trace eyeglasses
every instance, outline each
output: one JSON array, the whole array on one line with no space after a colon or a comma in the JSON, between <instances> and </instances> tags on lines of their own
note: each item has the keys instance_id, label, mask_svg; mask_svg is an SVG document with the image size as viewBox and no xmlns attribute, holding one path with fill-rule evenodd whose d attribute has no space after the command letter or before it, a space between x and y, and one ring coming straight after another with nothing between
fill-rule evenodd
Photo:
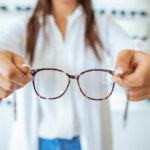
<instances>
[{"instance_id":1,"label":"eyeglasses","mask_svg":"<svg viewBox=\"0 0 150 150\"><path fill-rule=\"evenodd\" d=\"M30 72L32 76L32 81L35 92L40 98L48 100L55 100L63 96L67 91L70 84L71 80L76 80L78 85L79 89L83 95L84 96L89 99L97 101L104 100L110 97L114 89L115 85L115 84L112 79L112 74L113 76L114 72L110 70L98 69L93 69L82 72L78 75L71 75L61 70L53 68L43 68L39 69L34 69L30 71Z\"/></svg>"},{"instance_id":2,"label":"eyeglasses","mask_svg":"<svg viewBox=\"0 0 150 150\"><path fill-rule=\"evenodd\" d=\"M112 94L114 90L115 84L112 79L113 74L114 76L114 71L102 69L92 69L82 72L78 75L71 75L61 70L53 68L42 68L38 69L33 69L29 72L32 76L32 81L35 92L40 98L50 100L54 100L59 98L63 96L66 92L70 84L71 80L76 80L78 84L78 86L82 94L87 98L91 100L97 101L101 101L106 99L110 97ZM123 119L125 124L127 119L128 113L128 108L129 102L127 101L124 113ZM16 109L16 104L17 106L15 94L14 92L14 116L16 121L17 116Z\"/></svg>"}]
</instances>

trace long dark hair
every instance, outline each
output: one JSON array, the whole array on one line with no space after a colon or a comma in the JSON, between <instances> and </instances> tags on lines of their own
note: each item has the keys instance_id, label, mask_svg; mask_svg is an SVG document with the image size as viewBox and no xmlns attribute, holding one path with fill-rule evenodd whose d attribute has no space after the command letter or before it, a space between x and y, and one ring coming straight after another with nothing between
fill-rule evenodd
<instances>
[{"instance_id":1,"label":"long dark hair","mask_svg":"<svg viewBox=\"0 0 150 150\"><path fill-rule=\"evenodd\" d=\"M41 26L45 26L46 21L46 17L50 14L52 6L52 4L51 0L38 0L37 6L36 7L28 23L27 30L27 37L26 52L28 57L31 64L33 63L35 50L37 40L39 31L41 27ZM92 8L92 4L91 0L78 0L84 9L84 11L86 15L86 23L85 38L86 46L87 46L91 47L97 58L100 59L100 57L98 51L98 46L97 46L98 44L100 48L101 47L103 46L101 41L98 35L98 31L97 30L95 17L94 12ZM42 25L40 24L39 19L41 17L42 17L43 23Z\"/></svg>"}]
</instances>

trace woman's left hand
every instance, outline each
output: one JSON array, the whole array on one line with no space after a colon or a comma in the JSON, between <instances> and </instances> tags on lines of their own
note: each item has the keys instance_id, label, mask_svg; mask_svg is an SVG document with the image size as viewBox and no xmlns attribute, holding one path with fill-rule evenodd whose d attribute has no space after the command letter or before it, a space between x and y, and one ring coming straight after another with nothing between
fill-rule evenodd
<instances>
[{"instance_id":1,"label":"woman's left hand","mask_svg":"<svg viewBox=\"0 0 150 150\"><path fill-rule=\"evenodd\" d=\"M138 51L130 50L124 50L120 52L117 57L116 68L115 74L113 78L114 78L115 82L119 84L120 86L124 87L127 92L128 92L128 96L129 100L136 101L138 101L150 98L150 55L146 53Z\"/></svg>"}]
</instances>

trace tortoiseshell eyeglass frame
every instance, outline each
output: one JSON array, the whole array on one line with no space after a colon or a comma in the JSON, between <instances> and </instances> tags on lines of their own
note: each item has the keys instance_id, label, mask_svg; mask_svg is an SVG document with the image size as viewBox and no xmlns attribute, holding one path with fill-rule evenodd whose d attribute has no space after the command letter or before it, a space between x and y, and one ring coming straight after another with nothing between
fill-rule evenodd
<instances>
[{"instance_id":1,"label":"tortoiseshell eyeglass frame","mask_svg":"<svg viewBox=\"0 0 150 150\"><path fill-rule=\"evenodd\" d=\"M54 100L58 99L64 95L68 89L69 86L72 79L77 81L78 85L79 88L82 94L88 99L95 101L100 101L108 99L112 94L114 90L115 84L116 83L112 82L112 88L110 92L106 97L98 99L95 99L88 96L84 93L80 85L79 78L80 80L81 75L85 74L86 73L94 71L98 71L108 73L113 76L114 75L114 71L102 69L92 69L81 72L79 75L71 75L62 70L54 68L42 68L38 69L34 69L30 70L30 72L32 76L32 81L35 92L37 95L38 96L43 99L48 100ZM64 74L68 77L68 83L66 87L66 88L62 94L56 97L52 98L47 98L40 95L37 90L35 84L35 77L37 73L41 72L42 71L56 71L60 72Z\"/></svg>"}]
</instances>

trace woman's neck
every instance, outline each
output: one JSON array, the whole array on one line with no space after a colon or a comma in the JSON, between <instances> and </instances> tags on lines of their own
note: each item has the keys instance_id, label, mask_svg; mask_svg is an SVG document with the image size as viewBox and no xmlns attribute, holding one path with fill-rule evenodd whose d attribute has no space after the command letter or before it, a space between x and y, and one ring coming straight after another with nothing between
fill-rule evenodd
<instances>
[{"instance_id":1,"label":"woman's neck","mask_svg":"<svg viewBox=\"0 0 150 150\"><path fill-rule=\"evenodd\" d=\"M77 0L68 1L66 2L62 0L52 0L52 15L54 16L55 20L55 21L63 36L64 38L67 24L67 19L69 15L72 15L70 14L74 11L78 4Z\"/></svg>"}]
</instances>

